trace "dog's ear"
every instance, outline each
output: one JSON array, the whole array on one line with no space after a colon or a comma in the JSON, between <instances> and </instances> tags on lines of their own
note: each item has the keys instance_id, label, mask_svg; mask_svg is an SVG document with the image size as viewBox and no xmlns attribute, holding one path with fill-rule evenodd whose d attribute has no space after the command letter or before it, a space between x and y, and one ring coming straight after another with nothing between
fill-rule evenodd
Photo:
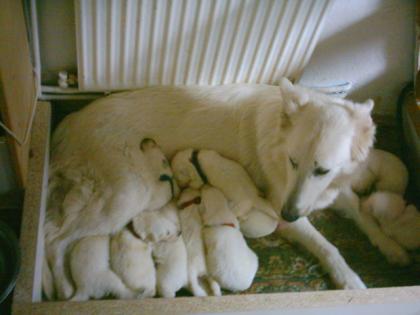
<instances>
[{"instance_id":1,"label":"dog's ear","mask_svg":"<svg viewBox=\"0 0 420 315\"><path fill-rule=\"evenodd\" d=\"M368 155L370 150L373 146L374 141L375 137L376 128L372 120L371 116L371 112L374 105L373 101L370 99L364 103L358 104L354 104L353 113L353 118L355 122L355 132L352 143L351 154L352 160L356 162L360 162L366 159Z\"/></svg>"},{"instance_id":2,"label":"dog's ear","mask_svg":"<svg viewBox=\"0 0 420 315\"><path fill-rule=\"evenodd\" d=\"M309 97L308 93L306 93L304 89L298 87L292 84L287 78L284 77L280 79L279 86L283 97L284 103L284 111L288 116L299 110L300 107L306 105L309 101Z\"/></svg>"}]
</instances>

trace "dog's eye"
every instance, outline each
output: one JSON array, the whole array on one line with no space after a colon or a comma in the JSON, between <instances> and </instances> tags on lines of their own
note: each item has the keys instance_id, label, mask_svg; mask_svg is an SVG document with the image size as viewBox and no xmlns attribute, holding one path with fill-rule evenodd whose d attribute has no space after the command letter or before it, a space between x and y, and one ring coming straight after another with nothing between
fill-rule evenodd
<instances>
[{"instance_id":1,"label":"dog's eye","mask_svg":"<svg viewBox=\"0 0 420 315\"><path fill-rule=\"evenodd\" d=\"M298 168L298 164L295 160L290 157L289 156L289 160L292 166L292 168L296 170Z\"/></svg>"},{"instance_id":2,"label":"dog's eye","mask_svg":"<svg viewBox=\"0 0 420 315\"><path fill-rule=\"evenodd\" d=\"M313 172L314 176L322 176L328 173L330 170L322 168L323 167L317 167Z\"/></svg>"}]
</instances>

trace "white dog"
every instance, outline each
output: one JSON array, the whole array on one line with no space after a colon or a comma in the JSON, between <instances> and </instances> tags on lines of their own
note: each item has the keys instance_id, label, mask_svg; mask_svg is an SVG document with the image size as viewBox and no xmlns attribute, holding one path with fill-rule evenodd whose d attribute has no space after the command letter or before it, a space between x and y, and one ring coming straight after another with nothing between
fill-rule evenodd
<instances>
[{"instance_id":1,"label":"white dog","mask_svg":"<svg viewBox=\"0 0 420 315\"><path fill-rule=\"evenodd\" d=\"M359 165L350 176L347 185L341 188L339 195L331 207L344 215L353 219L358 226L369 238L372 244L378 247L380 251L384 254L388 261L393 264L406 265L410 263L410 258L408 254L401 245L403 245L389 236L389 232L384 230L385 225L379 226L372 215L372 212L366 211L360 211L361 201L357 193L364 194L376 189L384 192L378 195L372 200L380 200L384 203L389 201L391 203L388 208L398 212L397 208L401 208L402 198L388 198L386 192L391 192L403 194L406 188L408 180L408 172L404 164L394 155L385 151L372 149L366 161ZM399 204L392 203L396 199L401 199ZM385 209L383 204L380 209Z\"/></svg>"},{"instance_id":2,"label":"white dog","mask_svg":"<svg viewBox=\"0 0 420 315\"><path fill-rule=\"evenodd\" d=\"M169 159L178 151L188 148L207 149L213 150L243 166L259 189L265 193L273 207L287 220L296 222L281 230L281 234L291 240L299 243L321 260L337 286L356 289L365 287L358 276L351 270L335 247L324 238L304 216L308 215L316 202L341 175L352 171L356 165L365 159L373 142L375 130L370 114L373 107L373 102L358 103L325 95L290 83L287 79L282 79L279 87L259 84L243 84L216 86L154 87L112 95L94 102L80 111L67 116L53 134L50 176L50 183L59 183L73 182L67 170L71 170L75 177L85 177L89 168L97 200L106 200L75 210L78 219L68 228L60 229L55 233L58 243L50 249L49 261L56 279L64 274L64 270L57 271L61 265L58 244L90 234L105 233L120 229L133 217L147 208L159 208L169 200L153 207L149 203L155 191L153 183L161 183L153 176L148 176L145 170L141 151L128 150L130 154L124 154L124 147L138 147L138 141L144 137L155 139ZM50 194L50 200L60 200L67 195L67 191L54 190ZM50 219L57 208L51 205L48 210ZM65 293L64 283L58 283L58 291Z\"/></svg>"},{"instance_id":3,"label":"white dog","mask_svg":"<svg viewBox=\"0 0 420 315\"><path fill-rule=\"evenodd\" d=\"M160 149L153 140L145 138L142 142L131 145L126 143L120 148L115 148L104 154L120 159L116 164L99 170L94 167L90 168L90 163L98 166L99 161L86 161L86 165L80 168L68 165L65 169L58 168L52 163L52 174L50 178L50 195L45 226L46 255L54 278L58 299L68 299L73 293L73 288L69 280L69 276L65 269L64 256L69 244L78 239L93 235L108 235L119 231L135 216L145 209L153 210L162 207L177 193L177 187L172 179L172 172L168 162ZM53 283L44 283L44 291L51 300L53 294ZM119 169L122 173L113 173L114 169ZM94 148L84 148L89 150Z\"/></svg>"},{"instance_id":4,"label":"white dog","mask_svg":"<svg viewBox=\"0 0 420 315\"><path fill-rule=\"evenodd\" d=\"M407 205L401 195L388 192L377 192L370 195L366 200L362 201L361 210L367 212L377 219L381 227L385 234L394 239L398 243L407 249L412 250L416 249L420 247L420 214L414 205Z\"/></svg>"},{"instance_id":5,"label":"white dog","mask_svg":"<svg viewBox=\"0 0 420 315\"><path fill-rule=\"evenodd\" d=\"M250 287L258 268L258 259L255 253L248 247L244 238L239 229L239 224L234 213L229 209L227 200L223 194L217 189L206 185L201 190L203 206L201 209L204 227L203 230L203 237L207 253L206 258L208 270L209 274L219 283L221 287L233 291L242 291Z\"/></svg>"},{"instance_id":6,"label":"white dog","mask_svg":"<svg viewBox=\"0 0 420 315\"><path fill-rule=\"evenodd\" d=\"M206 257L202 235L202 221L200 213L201 195L198 190L187 188L181 194L177 204L179 209L179 216L181 224L183 238L187 249L188 265L188 285L189 289L194 296L207 296L209 290L211 295L220 296L221 292L220 287L217 282L210 277L207 271Z\"/></svg>"},{"instance_id":7,"label":"white dog","mask_svg":"<svg viewBox=\"0 0 420 315\"><path fill-rule=\"evenodd\" d=\"M96 236L86 237L81 240L77 241L70 254L70 264L71 274L76 287L76 292L72 299L75 301L84 301L90 298L98 299L108 294L112 294L118 298L123 299L127 299L139 297L149 297L154 296L156 283L154 266L151 255L151 247L131 234L127 229L124 229L113 237L103 236Z\"/></svg>"},{"instance_id":8,"label":"white dog","mask_svg":"<svg viewBox=\"0 0 420 315\"><path fill-rule=\"evenodd\" d=\"M269 203L260 196L258 191L251 179L244 169L237 163L223 157L215 151L207 150L197 150L189 149L177 153L172 160L171 164L175 179L181 187L189 186L196 189L207 183L221 190L232 204L232 210L240 221L241 230L246 237L255 238L271 234L277 227L279 218Z\"/></svg>"}]
</instances>

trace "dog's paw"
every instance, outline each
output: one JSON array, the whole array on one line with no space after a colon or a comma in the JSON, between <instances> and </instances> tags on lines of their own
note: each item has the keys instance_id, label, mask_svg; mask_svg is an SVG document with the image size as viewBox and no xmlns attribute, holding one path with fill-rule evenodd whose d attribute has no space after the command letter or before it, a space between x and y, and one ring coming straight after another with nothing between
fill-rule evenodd
<instances>
[{"instance_id":1,"label":"dog's paw","mask_svg":"<svg viewBox=\"0 0 420 315\"><path fill-rule=\"evenodd\" d=\"M366 289L367 287L357 274L353 272L352 272L337 281L336 282L337 287L343 289L351 290L360 289Z\"/></svg>"},{"instance_id":2,"label":"dog's paw","mask_svg":"<svg viewBox=\"0 0 420 315\"><path fill-rule=\"evenodd\" d=\"M57 296L59 300L68 300L73 296L74 292L74 290L71 284L67 281L58 281L57 284Z\"/></svg>"},{"instance_id":3,"label":"dog's paw","mask_svg":"<svg viewBox=\"0 0 420 315\"><path fill-rule=\"evenodd\" d=\"M382 250L381 249L382 252L386 257L389 263L392 264L402 266L406 266L410 264L411 263L411 259L406 250L401 247L397 245L394 246L388 247L387 247L386 251Z\"/></svg>"}]
</instances>

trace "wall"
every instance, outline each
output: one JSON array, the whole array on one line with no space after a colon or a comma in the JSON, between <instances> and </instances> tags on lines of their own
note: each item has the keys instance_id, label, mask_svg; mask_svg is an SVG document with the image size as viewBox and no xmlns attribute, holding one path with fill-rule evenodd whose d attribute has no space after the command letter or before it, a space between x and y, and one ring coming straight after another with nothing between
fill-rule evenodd
<instances>
[{"instance_id":1,"label":"wall","mask_svg":"<svg viewBox=\"0 0 420 315\"><path fill-rule=\"evenodd\" d=\"M376 102L375 111L392 115L395 111L397 96L405 83L412 80L414 68L413 64L414 56L414 27L415 1L405 0L336 0L332 7L325 23L322 35L312 58L301 79L302 83L309 85L327 85L345 81L353 82L353 88L349 97L356 100L364 100L372 97Z\"/></svg>"},{"instance_id":2,"label":"wall","mask_svg":"<svg viewBox=\"0 0 420 315\"><path fill-rule=\"evenodd\" d=\"M351 81L354 86L350 97L356 100L363 100L370 97L375 98L377 105L375 111L387 113L394 113L397 95L406 82L411 81L413 69L415 0L335 0L325 24L320 40L310 63L303 74L302 82L309 85L318 85L334 83L345 81ZM76 62L74 12L73 0L37 0L39 19L41 55L42 56L43 78L50 83L55 82L57 70L75 68Z\"/></svg>"}]
</instances>

